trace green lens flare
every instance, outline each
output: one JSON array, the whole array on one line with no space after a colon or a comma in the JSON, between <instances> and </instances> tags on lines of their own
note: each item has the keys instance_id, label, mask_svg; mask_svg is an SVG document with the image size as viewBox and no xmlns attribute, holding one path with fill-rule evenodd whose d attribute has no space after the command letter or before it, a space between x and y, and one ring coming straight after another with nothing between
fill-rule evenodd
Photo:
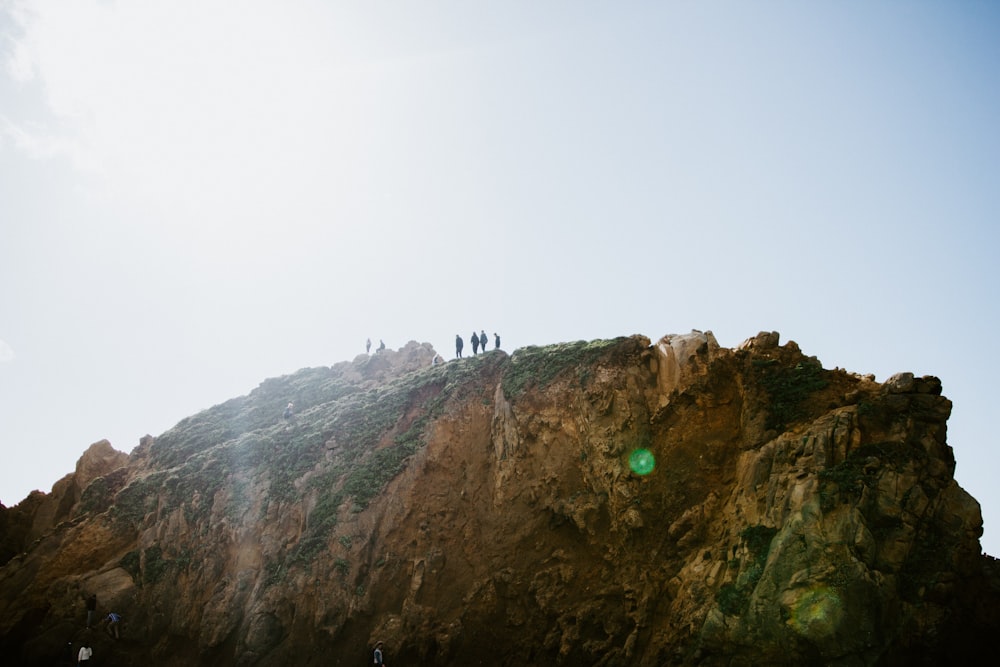
<instances>
[{"instance_id":1,"label":"green lens flare","mask_svg":"<svg viewBox=\"0 0 1000 667\"><path fill-rule=\"evenodd\" d=\"M630 454L629 461L629 465L632 471L639 475L646 475L652 472L655 466L655 457L648 449L637 449Z\"/></svg>"}]
</instances>

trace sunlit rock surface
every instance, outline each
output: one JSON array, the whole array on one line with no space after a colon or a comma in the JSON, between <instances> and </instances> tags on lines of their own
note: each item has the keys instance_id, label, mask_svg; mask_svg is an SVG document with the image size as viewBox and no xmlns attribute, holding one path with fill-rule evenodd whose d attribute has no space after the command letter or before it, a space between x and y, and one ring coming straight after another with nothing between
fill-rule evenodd
<instances>
[{"instance_id":1,"label":"sunlit rock surface","mask_svg":"<svg viewBox=\"0 0 1000 667\"><path fill-rule=\"evenodd\" d=\"M710 331L648 339L642 336L500 351L432 366L434 351L424 343L265 381L254 391L190 417L157 438L147 437L127 456L97 442L50 494L36 494L0 514L0 652L19 665L51 664L68 642L89 641L105 665L368 665L371 644L382 639L389 665L885 665L950 664L988 653L997 629L1000 597L996 561L980 553L981 516L977 503L955 483L945 424L952 408L937 379L902 373L885 382L823 366L774 332L758 334L734 349L721 348ZM114 610L126 619L119 641L85 625L84 596L97 594L99 618Z\"/></svg>"}]
</instances>

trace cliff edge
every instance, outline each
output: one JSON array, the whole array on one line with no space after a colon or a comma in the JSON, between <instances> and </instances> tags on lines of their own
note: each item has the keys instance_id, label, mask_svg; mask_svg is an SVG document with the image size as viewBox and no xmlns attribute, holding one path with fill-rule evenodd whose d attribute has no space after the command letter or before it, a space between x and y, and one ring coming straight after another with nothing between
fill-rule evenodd
<instances>
[{"instance_id":1,"label":"cliff edge","mask_svg":"<svg viewBox=\"0 0 1000 667\"><path fill-rule=\"evenodd\" d=\"M192 416L157 438L147 436L127 457L98 442L54 489L0 512L0 651L26 665L49 664L68 643L90 642L96 658L119 665L368 665L370 646L382 639L389 664L454 665L941 665L986 654L1000 625L1000 569L980 551L980 506L954 481L955 458L945 436L951 406L937 378L901 373L883 382L823 365L774 333L761 333L733 349L721 348L710 331L650 339L641 336L499 351L437 365L427 343L264 381L255 391ZM84 597L97 595L99 616L119 612L125 619L119 640L85 625Z\"/></svg>"}]
</instances>

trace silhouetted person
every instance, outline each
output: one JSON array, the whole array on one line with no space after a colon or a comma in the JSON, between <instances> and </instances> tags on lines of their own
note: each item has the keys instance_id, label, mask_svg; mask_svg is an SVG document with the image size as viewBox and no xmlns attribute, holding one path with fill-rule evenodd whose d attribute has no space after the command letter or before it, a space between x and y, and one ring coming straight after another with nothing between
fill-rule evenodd
<instances>
[{"instance_id":1,"label":"silhouetted person","mask_svg":"<svg viewBox=\"0 0 1000 667\"><path fill-rule=\"evenodd\" d=\"M479 342L479 338L477 333L474 330L471 336L471 341L474 355L478 354Z\"/></svg>"},{"instance_id":2,"label":"silhouetted person","mask_svg":"<svg viewBox=\"0 0 1000 667\"><path fill-rule=\"evenodd\" d=\"M495 349L499 350L501 344L499 335L496 333L494 333L495 341Z\"/></svg>"},{"instance_id":3,"label":"silhouetted person","mask_svg":"<svg viewBox=\"0 0 1000 667\"><path fill-rule=\"evenodd\" d=\"M366 341L366 354L370 354L371 344L372 346L371 340L369 337Z\"/></svg>"},{"instance_id":4,"label":"silhouetted person","mask_svg":"<svg viewBox=\"0 0 1000 667\"><path fill-rule=\"evenodd\" d=\"M86 626L88 629L91 627L93 615L96 610L97 599L96 594L91 594L85 601L86 613L87 611L86 620Z\"/></svg>"},{"instance_id":5,"label":"silhouetted person","mask_svg":"<svg viewBox=\"0 0 1000 667\"><path fill-rule=\"evenodd\" d=\"M456 358L462 358L462 352L464 345L463 339L457 333L456 336L455 342L456 350Z\"/></svg>"},{"instance_id":6,"label":"silhouetted person","mask_svg":"<svg viewBox=\"0 0 1000 667\"><path fill-rule=\"evenodd\" d=\"M377 347L377 352L383 352L386 348L384 341L380 338L380 344L378 348Z\"/></svg>"},{"instance_id":7,"label":"silhouetted person","mask_svg":"<svg viewBox=\"0 0 1000 667\"><path fill-rule=\"evenodd\" d=\"M481 330L480 336L479 338L480 342L480 346L484 354L486 352L488 343L488 338L486 334L485 335L485 330Z\"/></svg>"}]
</instances>

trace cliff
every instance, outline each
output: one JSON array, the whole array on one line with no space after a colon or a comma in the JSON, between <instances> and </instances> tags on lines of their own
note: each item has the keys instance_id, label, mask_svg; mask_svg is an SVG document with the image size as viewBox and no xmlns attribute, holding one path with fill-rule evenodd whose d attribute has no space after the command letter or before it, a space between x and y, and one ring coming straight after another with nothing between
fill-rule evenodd
<instances>
[{"instance_id":1,"label":"cliff","mask_svg":"<svg viewBox=\"0 0 1000 667\"><path fill-rule=\"evenodd\" d=\"M432 366L433 349L420 344L265 381L252 392L192 416L157 438L147 437L127 457L98 442L54 489L0 512L4 563L0 571L0 652L24 665L48 664L68 642L90 641L97 659L120 665L368 665L370 646L383 639L389 664L574 665L890 665L945 664L985 654L1000 625L1000 586L996 561L980 553L980 506L953 480L954 458L945 436L950 407L937 378L902 373L884 382L822 365L773 333L762 333L734 349L721 348L711 333L693 332L652 342L642 336L501 351ZM125 618L120 640L85 627L84 596L97 594L99 616L116 611Z\"/></svg>"}]
</instances>

